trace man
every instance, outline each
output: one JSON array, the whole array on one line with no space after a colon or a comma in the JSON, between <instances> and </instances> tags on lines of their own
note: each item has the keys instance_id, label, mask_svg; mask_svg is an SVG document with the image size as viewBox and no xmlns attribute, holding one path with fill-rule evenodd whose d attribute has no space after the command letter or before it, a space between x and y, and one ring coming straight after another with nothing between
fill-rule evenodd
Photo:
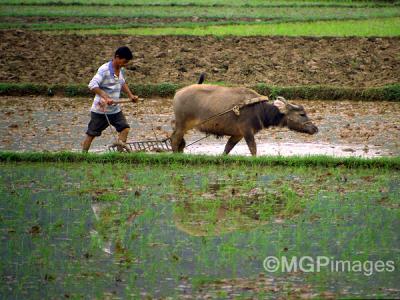
<instances>
[{"instance_id":1,"label":"man","mask_svg":"<svg viewBox=\"0 0 400 300\"><path fill-rule=\"evenodd\" d=\"M119 140L125 143L128 135L130 126L127 122L125 117L121 110L120 105L114 103L114 100L118 100L122 89L133 102L138 102L138 97L131 92L125 80L123 69L133 57L132 53L128 47L124 46L117 49L112 60L102 65L90 82L88 86L95 94L91 110L91 118L86 133L86 137L82 144L82 151L86 152L90 149L91 144L95 137L100 135L109 125L105 113L111 125L114 126L119 134Z\"/></svg>"}]
</instances>

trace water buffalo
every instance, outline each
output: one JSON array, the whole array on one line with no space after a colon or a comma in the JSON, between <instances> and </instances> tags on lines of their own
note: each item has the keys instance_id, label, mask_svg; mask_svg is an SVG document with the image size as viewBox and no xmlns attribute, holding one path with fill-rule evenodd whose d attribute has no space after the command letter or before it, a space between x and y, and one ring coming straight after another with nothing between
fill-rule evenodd
<instances>
[{"instance_id":1,"label":"water buffalo","mask_svg":"<svg viewBox=\"0 0 400 300\"><path fill-rule=\"evenodd\" d=\"M200 78L199 84L194 84L183 88L176 92L173 101L173 106L175 117L175 129L171 137L172 149L175 152L182 152L185 146L184 134L191 129L196 128L202 132L219 136L230 136L224 150L224 154L228 154L239 141L244 137L247 144L252 155L256 155L257 151L254 136L259 130L273 126L285 126L292 130L310 134L314 134L318 132L318 128L309 120L303 107L291 104L281 97L274 101L273 104L266 101L262 101L243 106L240 110L240 114L238 115L231 111L215 118L212 117L230 109L246 100L258 98L262 96L253 90L242 87L225 87L205 84L201 84L204 78Z\"/></svg>"}]
</instances>

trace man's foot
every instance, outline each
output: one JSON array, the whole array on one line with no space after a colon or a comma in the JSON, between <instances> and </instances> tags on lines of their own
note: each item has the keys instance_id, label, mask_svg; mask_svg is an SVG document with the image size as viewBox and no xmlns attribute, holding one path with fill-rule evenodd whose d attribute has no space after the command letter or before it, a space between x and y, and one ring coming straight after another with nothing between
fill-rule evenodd
<instances>
[{"instance_id":1,"label":"man's foot","mask_svg":"<svg viewBox=\"0 0 400 300\"><path fill-rule=\"evenodd\" d=\"M116 146L118 152L131 152L131 151L128 145L125 143L119 140L119 141L114 142L112 146Z\"/></svg>"}]
</instances>

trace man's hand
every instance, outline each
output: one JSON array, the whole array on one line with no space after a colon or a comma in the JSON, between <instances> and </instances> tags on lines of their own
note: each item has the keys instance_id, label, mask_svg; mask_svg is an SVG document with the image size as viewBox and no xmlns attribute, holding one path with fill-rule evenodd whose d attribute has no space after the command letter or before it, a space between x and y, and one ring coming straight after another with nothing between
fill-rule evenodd
<instances>
[{"instance_id":1,"label":"man's hand","mask_svg":"<svg viewBox=\"0 0 400 300\"><path fill-rule=\"evenodd\" d=\"M135 95L131 94L130 96L129 94L129 98L133 103L137 103L139 99L139 97Z\"/></svg>"},{"instance_id":2,"label":"man's hand","mask_svg":"<svg viewBox=\"0 0 400 300\"><path fill-rule=\"evenodd\" d=\"M100 109L104 112L106 111L106 106L111 105L114 103L112 98L106 97L102 97L99 102Z\"/></svg>"},{"instance_id":3,"label":"man's hand","mask_svg":"<svg viewBox=\"0 0 400 300\"><path fill-rule=\"evenodd\" d=\"M112 105L114 103L113 99L109 98L106 98L106 101L107 105Z\"/></svg>"},{"instance_id":4,"label":"man's hand","mask_svg":"<svg viewBox=\"0 0 400 300\"><path fill-rule=\"evenodd\" d=\"M114 103L113 99L112 99L109 97L102 97L100 102L102 106L111 105Z\"/></svg>"},{"instance_id":5,"label":"man's hand","mask_svg":"<svg viewBox=\"0 0 400 300\"><path fill-rule=\"evenodd\" d=\"M139 97L133 94L131 90L129 88L128 84L125 82L122 87L122 91L126 93L128 97L133 103L137 103L139 99Z\"/></svg>"}]
</instances>

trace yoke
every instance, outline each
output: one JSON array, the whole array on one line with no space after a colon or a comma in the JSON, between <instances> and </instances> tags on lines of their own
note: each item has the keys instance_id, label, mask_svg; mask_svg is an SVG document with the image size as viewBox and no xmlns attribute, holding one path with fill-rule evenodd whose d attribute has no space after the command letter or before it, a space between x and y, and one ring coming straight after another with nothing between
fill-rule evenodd
<instances>
[{"instance_id":1,"label":"yoke","mask_svg":"<svg viewBox=\"0 0 400 300\"><path fill-rule=\"evenodd\" d=\"M269 97L267 96L261 96L259 97L253 98L244 100L243 102L234 106L231 110L238 116L240 115L240 109L248 105L256 103L265 101L269 101Z\"/></svg>"}]
</instances>

